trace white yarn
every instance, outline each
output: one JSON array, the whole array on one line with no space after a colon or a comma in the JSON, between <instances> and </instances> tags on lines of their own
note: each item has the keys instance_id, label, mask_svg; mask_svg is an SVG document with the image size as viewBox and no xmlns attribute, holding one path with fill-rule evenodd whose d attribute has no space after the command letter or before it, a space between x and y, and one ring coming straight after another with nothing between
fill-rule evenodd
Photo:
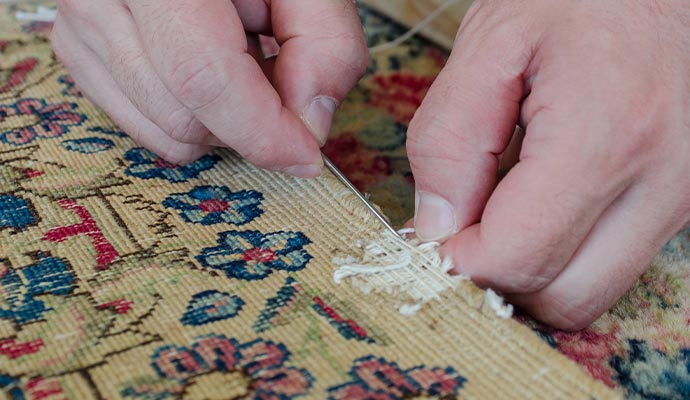
<instances>
[{"instance_id":1,"label":"white yarn","mask_svg":"<svg viewBox=\"0 0 690 400\"><path fill-rule=\"evenodd\" d=\"M366 293L373 291L381 291L391 294L401 294L413 300L412 304L406 303L399 306L400 313L406 315L414 314L420 309L421 305L433 299L438 299L441 292L447 289L455 289L459 281L468 278L461 276L452 276L447 273L453 268L451 260L447 258L442 260L438 251L440 244L436 242L423 243L416 239L402 240L385 230L379 237L362 247L362 255L357 258L350 256L345 258L336 257L332 260L338 267L333 274L334 283L340 284L347 278L351 279L354 286ZM414 232L414 229L404 229L398 232L403 236Z\"/></svg>"},{"instance_id":2,"label":"white yarn","mask_svg":"<svg viewBox=\"0 0 690 400\"><path fill-rule=\"evenodd\" d=\"M55 9L48 8L43 6L38 6L36 12L34 13L19 11L15 12L15 16L18 21L30 21L47 22L51 22L55 21L57 13Z\"/></svg>"},{"instance_id":3,"label":"white yarn","mask_svg":"<svg viewBox=\"0 0 690 400\"><path fill-rule=\"evenodd\" d=\"M406 32L392 41L377 45L369 48L369 53L373 54L385 51L395 47L401 44L412 37L427 26L444 11L459 0L448 0L442 4L421 21Z\"/></svg>"},{"instance_id":4,"label":"white yarn","mask_svg":"<svg viewBox=\"0 0 690 400\"><path fill-rule=\"evenodd\" d=\"M485 302L495 313L499 318L507 319L511 317L513 313L513 305L504 303L504 299L492 290L493 289L488 288L485 293Z\"/></svg>"},{"instance_id":5,"label":"white yarn","mask_svg":"<svg viewBox=\"0 0 690 400\"><path fill-rule=\"evenodd\" d=\"M374 46L369 48L369 53L373 54L385 51L395 47L401 44L412 37L427 26L444 11L459 0L447 0L428 15L425 18L402 35L391 41ZM51 22L55 21L57 13L55 9L48 8L43 6L38 6L35 13L21 11L17 11L15 15L16 19L20 21L28 21ZM11 4L14 1L6 1Z\"/></svg>"}]
</instances>

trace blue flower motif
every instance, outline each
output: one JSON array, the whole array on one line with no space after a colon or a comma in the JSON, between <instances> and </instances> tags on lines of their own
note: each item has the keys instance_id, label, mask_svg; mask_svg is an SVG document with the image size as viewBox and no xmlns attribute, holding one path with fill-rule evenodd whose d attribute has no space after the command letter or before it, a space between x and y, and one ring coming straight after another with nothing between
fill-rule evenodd
<instances>
[{"instance_id":1,"label":"blue flower motif","mask_svg":"<svg viewBox=\"0 0 690 400\"><path fill-rule=\"evenodd\" d=\"M191 300L188 305L186 310L181 319L182 325L192 325L197 326L207 324L207 323L231 318L236 316L245 304L240 297L232 295L214 290L208 290L193 295Z\"/></svg>"},{"instance_id":2,"label":"blue flower motif","mask_svg":"<svg viewBox=\"0 0 690 400\"><path fill-rule=\"evenodd\" d=\"M37 219L28 200L12 195L2 194L0 197L0 229L8 227L17 230L23 229L37 222Z\"/></svg>"},{"instance_id":3,"label":"blue flower motif","mask_svg":"<svg viewBox=\"0 0 690 400\"><path fill-rule=\"evenodd\" d=\"M39 252L36 263L17 270L12 268L7 261L0 260L0 305L0 319L7 319L17 324L22 324L41 319L44 313L49 310L37 297L48 294L62 296L68 295L73 291L75 278L67 266L62 260Z\"/></svg>"},{"instance_id":4,"label":"blue flower motif","mask_svg":"<svg viewBox=\"0 0 690 400\"><path fill-rule=\"evenodd\" d=\"M683 348L675 354L668 354L649 347L645 341L632 339L627 341L628 347L627 353L623 357L616 355L611 358L609 363L617 373L616 378L627 391L626 398L633 399L685 399L690 398L690 349Z\"/></svg>"},{"instance_id":5,"label":"blue flower motif","mask_svg":"<svg viewBox=\"0 0 690 400\"><path fill-rule=\"evenodd\" d=\"M188 179L195 178L203 171L212 168L218 161L220 157L207 155L189 164L183 166L179 166L168 162L159 157L151 151L141 148L133 148L125 153L124 158L132 163L129 166L125 171L125 174L143 179L150 179L157 178L164 179L175 183L188 181Z\"/></svg>"},{"instance_id":6,"label":"blue flower motif","mask_svg":"<svg viewBox=\"0 0 690 400\"><path fill-rule=\"evenodd\" d=\"M209 225L226 222L239 226L248 223L264 212L259 207L264 196L260 193L254 190L234 192L224 186L198 186L189 192L172 194L161 203L166 207L180 210L180 215L185 221L205 225Z\"/></svg>"},{"instance_id":7,"label":"blue flower motif","mask_svg":"<svg viewBox=\"0 0 690 400\"><path fill-rule=\"evenodd\" d=\"M196 258L203 266L222 271L229 277L247 280L261 280L276 270L296 271L304 269L312 256L302 247L312 242L303 233L299 232L273 232L265 235L258 231L228 231L219 233L218 246L204 249Z\"/></svg>"},{"instance_id":8,"label":"blue flower motif","mask_svg":"<svg viewBox=\"0 0 690 400\"><path fill-rule=\"evenodd\" d=\"M32 124L16 127L0 132L0 141L11 145L20 146L30 143L37 139L48 139L66 135L74 126L81 126L87 118L84 114L79 113L77 103L48 103L43 99L23 98L10 105L0 105L0 122L13 117L30 118L34 120Z\"/></svg>"}]
</instances>

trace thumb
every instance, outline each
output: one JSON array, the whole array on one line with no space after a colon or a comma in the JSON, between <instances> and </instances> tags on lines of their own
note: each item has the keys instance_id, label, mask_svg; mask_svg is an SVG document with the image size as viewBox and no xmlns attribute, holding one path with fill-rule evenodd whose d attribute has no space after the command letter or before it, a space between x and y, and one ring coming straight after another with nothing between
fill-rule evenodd
<instances>
[{"instance_id":1,"label":"thumb","mask_svg":"<svg viewBox=\"0 0 690 400\"><path fill-rule=\"evenodd\" d=\"M518 120L520 104L525 92L523 78L531 57L528 43L519 43L515 38L523 36L510 29L510 21L501 21L501 27L488 23L480 11L468 16L457 37L454 49L446 65L433 84L411 122L408 132L407 148L416 187L414 224L419 238L423 240L443 240L479 220L485 204L496 184L499 155L506 149Z\"/></svg>"},{"instance_id":2,"label":"thumb","mask_svg":"<svg viewBox=\"0 0 690 400\"><path fill-rule=\"evenodd\" d=\"M281 47L273 71L273 81L286 107L302 118L304 122L321 145L325 143L331 126L333 114L340 103L365 72L368 62L368 52L362 26L354 2L339 0L285 0L271 2L271 15L274 36Z\"/></svg>"}]
</instances>

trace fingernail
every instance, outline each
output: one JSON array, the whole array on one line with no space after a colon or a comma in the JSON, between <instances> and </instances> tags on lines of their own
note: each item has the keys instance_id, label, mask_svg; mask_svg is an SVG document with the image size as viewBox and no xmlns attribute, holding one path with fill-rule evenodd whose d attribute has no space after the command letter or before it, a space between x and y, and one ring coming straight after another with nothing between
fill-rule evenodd
<instances>
[{"instance_id":1,"label":"fingernail","mask_svg":"<svg viewBox=\"0 0 690 400\"><path fill-rule=\"evenodd\" d=\"M305 122L313 135L316 139L320 146L324 145L328 137L331 126L334 113L337 107L337 103L334 98L327 96L316 96L305 109L302 115L302 118Z\"/></svg>"},{"instance_id":2,"label":"fingernail","mask_svg":"<svg viewBox=\"0 0 690 400\"><path fill-rule=\"evenodd\" d=\"M282 171L283 172L296 177L303 178L314 178L320 176L322 171L323 164L309 164L307 165L297 165L284 168Z\"/></svg>"},{"instance_id":3,"label":"fingernail","mask_svg":"<svg viewBox=\"0 0 690 400\"><path fill-rule=\"evenodd\" d=\"M442 240L454 234L457 230L456 218L454 210L449 202L443 198L433 193L422 191L417 191L415 197L415 212L414 223L417 237L424 241L435 241Z\"/></svg>"}]
</instances>

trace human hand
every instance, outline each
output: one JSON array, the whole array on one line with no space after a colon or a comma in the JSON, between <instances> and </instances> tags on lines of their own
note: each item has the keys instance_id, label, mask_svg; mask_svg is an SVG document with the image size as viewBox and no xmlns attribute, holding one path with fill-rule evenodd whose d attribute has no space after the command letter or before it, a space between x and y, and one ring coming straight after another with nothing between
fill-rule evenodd
<instances>
[{"instance_id":1,"label":"human hand","mask_svg":"<svg viewBox=\"0 0 690 400\"><path fill-rule=\"evenodd\" d=\"M583 329L614 304L643 272L657 251L690 219L690 20L690 6L688 2L668 0L554 2L545 0L476 0L462 23L451 57L433 85L409 127L407 146L417 189L415 225L419 237L426 240L446 240L441 251L452 258L458 272L470 275L476 283L501 290L512 301L540 320L560 329ZM499 155L505 150L517 122L527 130L517 163L499 183L496 178Z\"/></svg>"},{"instance_id":2,"label":"human hand","mask_svg":"<svg viewBox=\"0 0 690 400\"><path fill-rule=\"evenodd\" d=\"M58 13L52 36L53 47L82 91L109 114L115 122L136 141L172 163L186 163L198 158L212 146L229 146L257 166L286 172L301 177L319 176L322 165L319 148L326 140L335 108L366 70L368 55L363 32L354 3L350 0L283 0L279 1L229 0L57 0ZM257 33L273 35L281 47L278 57L264 60L258 49Z\"/></svg>"}]
</instances>

